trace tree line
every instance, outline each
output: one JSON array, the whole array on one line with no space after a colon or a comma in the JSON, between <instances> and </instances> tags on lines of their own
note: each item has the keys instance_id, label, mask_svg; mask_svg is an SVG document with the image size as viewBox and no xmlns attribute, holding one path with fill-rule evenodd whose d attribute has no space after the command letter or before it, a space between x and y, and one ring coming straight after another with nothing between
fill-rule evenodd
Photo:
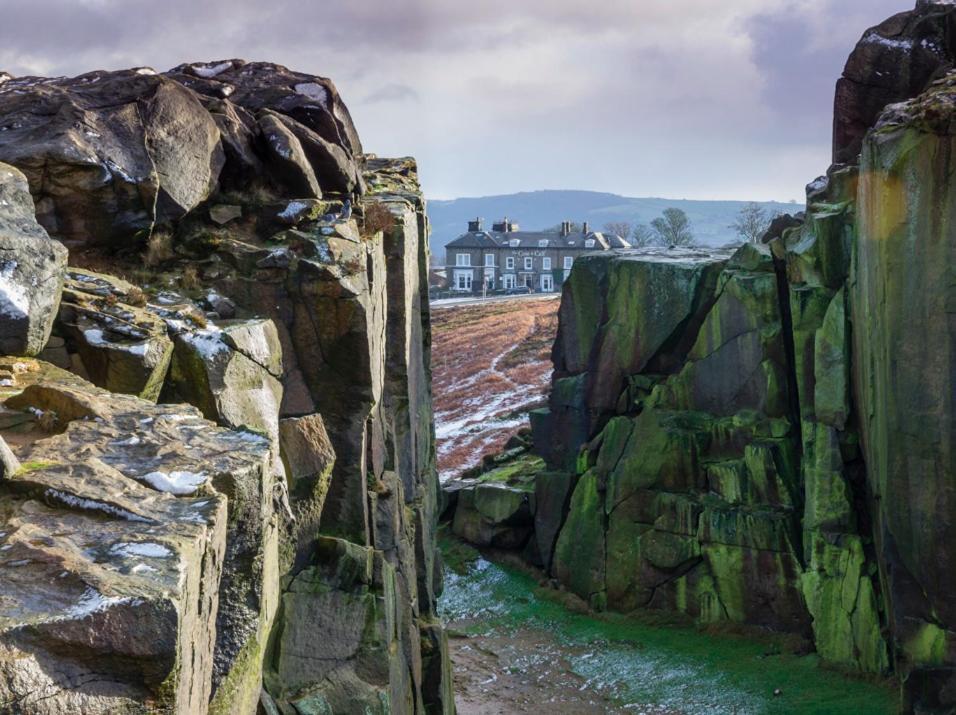
<instances>
[{"instance_id":1,"label":"tree line","mask_svg":"<svg viewBox=\"0 0 956 715\"><path fill-rule=\"evenodd\" d=\"M663 211L661 216L652 220L649 224L620 221L606 223L603 228L604 232L622 237L634 247L661 246L668 247L680 246L684 247L698 245L690 220L683 210L676 208L668 208ZM745 242L758 243L774 217L758 204L751 202L742 207L731 225L738 237Z\"/></svg>"}]
</instances>

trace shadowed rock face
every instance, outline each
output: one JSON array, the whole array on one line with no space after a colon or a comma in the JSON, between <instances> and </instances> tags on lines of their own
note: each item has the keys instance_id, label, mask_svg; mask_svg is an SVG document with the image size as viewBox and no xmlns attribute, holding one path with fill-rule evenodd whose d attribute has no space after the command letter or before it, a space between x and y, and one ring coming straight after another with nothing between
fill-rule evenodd
<instances>
[{"instance_id":1,"label":"shadowed rock face","mask_svg":"<svg viewBox=\"0 0 956 715\"><path fill-rule=\"evenodd\" d=\"M160 544L141 545L120 526L110 525L108 535L134 544L121 553L160 552L175 534L179 569L139 570L135 579L97 581L86 566L54 592L28 577L4 581L15 601L34 589L38 623L65 606L81 621L67 644L12 637L0 660L19 711L232 713L277 712L451 712L454 708L446 640L435 611L442 573L434 542L438 499L430 393L427 223L414 160L365 157L347 111L331 82L272 64L232 61L181 66L163 76L146 69L95 73L72 79L4 78L0 85L0 154L25 171L41 223L85 264L64 269L65 250L38 226L21 177L18 202L0 205L0 228L27 231L61 259L48 292L37 291L36 346L0 345L15 356L34 352L71 370L63 374L45 362L29 363L30 384L0 363L1 432L13 451L0 450L6 472L34 475L10 486L23 514L9 511L8 532L32 519L29 534L42 541L77 532L62 549L88 549L85 520L64 527L58 510L103 508L119 521L155 518L136 510L169 507ZM176 504L189 502L188 484L201 473L219 512L203 529L179 525ZM215 466L246 446L257 454L257 472ZM145 445L168 461L143 476L132 456ZM156 643L114 645L122 633L156 633ZM155 414L183 428L146 439ZM93 686L68 690L92 671L106 675ZM124 416L130 404L143 413L141 430ZM0 336L24 329L0 315ZM96 617L65 604L71 599L92 605ZM60 451L56 470L45 462L54 447ZM60 482L78 474L76 495ZM180 447L191 467L175 466ZM127 278L105 275L104 264Z\"/></svg>"},{"instance_id":2,"label":"shadowed rock face","mask_svg":"<svg viewBox=\"0 0 956 715\"><path fill-rule=\"evenodd\" d=\"M874 536L890 604L888 615L910 707L935 707L942 711L956 707L956 493L953 488L956 477L956 394L956 322L952 313L956 294L950 270L956 257L956 75L954 71L918 98L884 113L878 128L865 141L860 171L859 216L852 309L854 322L854 380L860 408L868 486L874 501Z\"/></svg>"}]
</instances>

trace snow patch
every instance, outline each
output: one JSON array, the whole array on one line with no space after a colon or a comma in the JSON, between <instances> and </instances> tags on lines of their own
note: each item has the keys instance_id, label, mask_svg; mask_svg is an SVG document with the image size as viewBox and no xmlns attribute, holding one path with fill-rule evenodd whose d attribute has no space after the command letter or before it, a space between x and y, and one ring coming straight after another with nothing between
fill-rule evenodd
<instances>
[{"instance_id":1,"label":"snow patch","mask_svg":"<svg viewBox=\"0 0 956 715\"><path fill-rule=\"evenodd\" d=\"M10 318L19 319L26 318L29 313L30 299L25 286L15 281L14 275L19 263L15 261L10 260L0 263L0 315Z\"/></svg>"},{"instance_id":2,"label":"snow patch","mask_svg":"<svg viewBox=\"0 0 956 715\"><path fill-rule=\"evenodd\" d=\"M168 473L160 471L154 471L140 477L157 490L176 495L191 495L206 482L207 478L206 474L187 471L173 471Z\"/></svg>"},{"instance_id":3,"label":"snow patch","mask_svg":"<svg viewBox=\"0 0 956 715\"><path fill-rule=\"evenodd\" d=\"M113 545L110 549L110 553L114 555L127 557L134 556L152 558L170 558L174 553L167 547L157 543L145 542L120 542Z\"/></svg>"},{"instance_id":4,"label":"snow patch","mask_svg":"<svg viewBox=\"0 0 956 715\"><path fill-rule=\"evenodd\" d=\"M886 47L897 49L912 49L913 45L912 41L908 39L897 39L887 38L874 32L869 32L862 38L861 43L876 44Z\"/></svg>"},{"instance_id":5,"label":"snow patch","mask_svg":"<svg viewBox=\"0 0 956 715\"><path fill-rule=\"evenodd\" d=\"M294 88L297 93L321 104L326 107L328 99L328 94L326 90L322 85L313 82L296 84Z\"/></svg>"},{"instance_id":6,"label":"snow patch","mask_svg":"<svg viewBox=\"0 0 956 715\"><path fill-rule=\"evenodd\" d=\"M284 219L292 219L300 212L308 208L310 204L300 201L291 201L285 208L283 211L278 214L278 217Z\"/></svg>"},{"instance_id":7,"label":"snow patch","mask_svg":"<svg viewBox=\"0 0 956 715\"><path fill-rule=\"evenodd\" d=\"M138 522L149 523L149 520L115 506L101 502L83 498L55 489L47 489L46 494L48 497L56 499L70 507L93 511L100 511L125 520Z\"/></svg>"},{"instance_id":8,"label":"snow patch","mask_svg":"<svg viewBox=\"0 0 956 715\"><path fill-rule=\"evenodd\" d=\"M120 343L116 343L106 339L102 330L94 328L90 328L83 331L84 337L89 345L96 347L119 350L138 356L145 356L148 349L148 342L144 342L136 344L128 345Z\"/></svg>"},{"instance_id":9,"label":"snow patch","mask_svg":"<svg viewBox=\"0 0 956 715\"><path fill-rule=\"evenodd\" d=\"M229 347L221 340L221 331L217 330L204 329L190 333L184 333L181 337L201 355L206 360L211 360L224 351L229 351Z\"/></svg>"},{"instance_id":10,"label":"snow patch","mask_svg":"<svg viewBox=\"0 0 956 715\"><path fill-rule=\"evenodd\" d=\"M82 618L107 609L116 605L127 604L134 605L140 603L140 599L129 597L107 597L88 585L77 603L69 608L64 613L65 618L74 619Z\"/></svg>"},{"instance_id":11,"label":"snow patch","mask_svg":"<svg viewBox=\"0 0 956 715\"><path fill-rule=\"evenodd\" d=\"M232 68L232 63L227 61L211 65L207 64L194 64L189 67L193 73L200 77L207 78L207 79L215 77L227 70Z\"/></svg>"}]
</instances>

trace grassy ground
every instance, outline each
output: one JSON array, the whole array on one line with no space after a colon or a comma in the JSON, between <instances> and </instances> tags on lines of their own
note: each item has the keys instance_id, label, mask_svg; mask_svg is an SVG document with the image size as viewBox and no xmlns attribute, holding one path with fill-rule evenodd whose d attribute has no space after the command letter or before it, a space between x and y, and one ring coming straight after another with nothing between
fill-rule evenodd
<instances>
[{"instance_id":1,"label":"grassy ground","mask_svg":"<svg viewBox=\"0 0 956 715\"><path fill-rule=\"evenodd\" d=\"M817 656L788 653L788 639L771 636L750 637L705 632L691 626L670 625L616 615L572 612L555 592L540 588L533 577L519 568L485 561L473 550L446 536L441 541L448 569L441 607L446 621L476 640L509 632L527 634L529 628L546 632L560 647L572 670L583 679L584 686L609 696L627 712L719 713L856 714L876 715L896 712L896 694L889 682L858 679L824 667Z\"/></svg>"}]
</instances>

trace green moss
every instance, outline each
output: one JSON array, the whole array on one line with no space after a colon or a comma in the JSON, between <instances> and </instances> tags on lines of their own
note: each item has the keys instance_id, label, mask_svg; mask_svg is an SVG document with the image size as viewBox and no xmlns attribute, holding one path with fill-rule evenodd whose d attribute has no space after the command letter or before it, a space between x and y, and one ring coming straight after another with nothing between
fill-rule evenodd
<instances>
[{"instance_id":1,"label":"green moss","mask_svg":"<svg viewBox=\"0 0 956 715\"><path fill-rule=\"evenodd\" d=\"M209 706L209 715L229 715L240 712L254 712L259 698L262 678L263 644L255 637L251 637L237 655L227 676L221 681Z\"/></svg>"},{"instance_id":2,"label":"green moss","mask_svg":"<svg viewBox=\"0 0 956 715\"><path fill-rule=\"evenodd\" d=\"M946 632L932 623L925 623L920 628L918 632L904 644L903 648L908 657L915 663L922 665L939 665L945 662L946 654Z\"/></svg>"},{"instance_id":3,"label":"green moss","mask_svg":"<svg viewBox=\"0 0 956 715\"><path fill-rule=\"evenodd\" d=\"M827 661L852 669L873 673L883 673L889 669L888 649L881 632L881 622L873 584L869 576L861 539L857 536L843 535L834 541L817 534L809 534L807 540L811 553L809 566L800 581L808 609L813 617L814 638L817 650Z\"/></svg>"},{"instance_id":4,"label":"green moss","mask_svg":"<svg viewBox=\"0 0 956 715\"><path fill-rule=\"evenodd\" d=\"M593 470L581 476L572 496L569 513L556 543L553 568L556 575L570 590L587 601L592 595L605 589L605 534L603 493L598 489L598 474Z\"/></svg>"},{"instance_id":5,"label":"green moss","mask_svg":"<svg viewBox=\"0 0 956 715\"><path fill-rule=\"evenodd\" d=\"M511 567L491 563L464 576L449 576L439 609L446 620L470 622L467 633L512 632L517 628L534 630L554 640L556 651L585 683L598 683L619 708L668 712L744 712L795 715L848 714L889 715L896 712L894 686L884 681L867 681L822 667L818 657L794 655L785 638L748 631L743 635L676 625L673 615L641 612L632 617L609 613L595 614L569 611L559 593L549 597L538 589L532 576ZM686 596L678 596L678 601L714 602L714 584L705 576L683 586ZM720 611L709 611L701 620L719 620Z\"/></svg>"},{"instance_id":6,"label":"green moss","mask_svg":"<svg viewBox=\"0 0 956 715\"><path fill-rule=\"evenodd\" d=\"M545 463L543 459L533 454L527 453L517 458L481 475L478 479L479 483L491 483L505 484L526 491L534 491L534 478L537 473L545 469Z\"/></svg>"},{"instance_id":7,"label":"green moss","mask_svg":"<svg viewBox=\"0 0 956 715\"><path fill-rule=\"evenodd\" d=\"M22 475L28 473L58 466L57 462L41 460L34 460L21 463L20 468L16 473L16 475Z\"/></svg>"}]
</instances>

